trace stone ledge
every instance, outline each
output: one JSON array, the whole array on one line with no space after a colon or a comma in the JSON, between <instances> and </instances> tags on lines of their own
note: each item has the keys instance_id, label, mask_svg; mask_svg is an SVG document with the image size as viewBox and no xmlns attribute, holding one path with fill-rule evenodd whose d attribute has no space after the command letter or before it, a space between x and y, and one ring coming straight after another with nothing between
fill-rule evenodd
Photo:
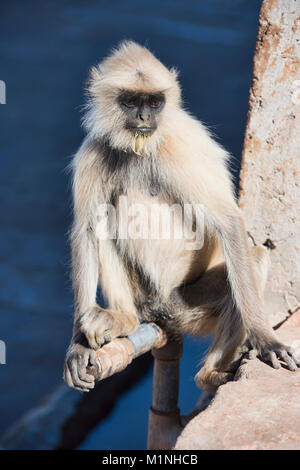
<instances>
[{"instance_id":1,"label":"stone ledge","mask_svg":"<svg viewBox=\"0 0 300 470\"><path fill-rule=\"evenodd\" d=\"M287 370L283 367L279 370L273 369L268 365L257 359L253 360L244 359L236 373L235 380L220 387L209 406L189 422L177 440L175 449L194 450L278 450L300 450L300 370L294 373ZM300 354L300 312L296 312L277 331L278 335L282 340L293 347L298 355Z\"/></svg>"}]
</instances>

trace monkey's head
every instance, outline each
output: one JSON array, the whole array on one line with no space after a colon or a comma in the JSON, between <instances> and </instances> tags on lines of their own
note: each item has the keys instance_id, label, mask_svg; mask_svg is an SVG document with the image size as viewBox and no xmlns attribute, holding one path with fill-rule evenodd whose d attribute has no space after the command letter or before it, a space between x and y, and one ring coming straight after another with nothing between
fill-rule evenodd
<instances>
[{"instance_id":1,"label":"monkey's head","mask_svg":"<svg viewBox=\"0 0 300 470\"><path fill-rule=\"evenodd\" d=\"M89 98L84 123L91 135L96 138L106 138L111 146L127 151L131 149L138 154L148 155L156 152L170 130L174 131L172 127L172 122L175 118L176 112L180 107L180 90L177 80L177 72L173 69L169 70L147 49L133 42L125 41L113 53L96 67L91 68L88 90Z\"/></svg>"},{"instance_id":2,"label":"monkey's head","mask_svg":"<svg viewBox=\"0 0 300 470\"><path fill-rule=\"evenodd\" d=\"M163 108L165 103L165 96L163 92L149 93L139 91L135 92L128 90L123 90L119 96L119 104L125 115L125 127L132 135L132 147L135 153L139 154L142 149L143 145L150 136L154 133L157 128L157 123L159 115Z\"/></svg>"}]
</instances>

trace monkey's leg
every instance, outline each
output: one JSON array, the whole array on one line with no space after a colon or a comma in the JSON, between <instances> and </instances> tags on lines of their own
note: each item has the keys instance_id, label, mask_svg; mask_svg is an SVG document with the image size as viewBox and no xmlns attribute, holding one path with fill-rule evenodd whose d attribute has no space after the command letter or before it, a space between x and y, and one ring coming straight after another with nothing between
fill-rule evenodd
<instances>
[{"instance_id":1,"label":"monkey's leg","mask_svg":"<svg viewBox=\"0 0 300 470\"><path fill-rule=\"evenodd\" d=\"M214 339L204 363L201 369L195 377L197 384L202 388L208 391L213 391L220 385L233 377L232 369L234 364L241 355L246 338L244 327L241 323L240 316L236 314L236 307L233 302L230 287L228 282L225 263L221 263L207 271L199 281L191 286L185 287L183 297L186 307L180 316L180 325L184 332L200 334L213 333ZM269 264L268 259L268 254L264 247L253 247L252 251L254 262L255 273L261 296L266 282Z\"/></svg>"}]
</instances>

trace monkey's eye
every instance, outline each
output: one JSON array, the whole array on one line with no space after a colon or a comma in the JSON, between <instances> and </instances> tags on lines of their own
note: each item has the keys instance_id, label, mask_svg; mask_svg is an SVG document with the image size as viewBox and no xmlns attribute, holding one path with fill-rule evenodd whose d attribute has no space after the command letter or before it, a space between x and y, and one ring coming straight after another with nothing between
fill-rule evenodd
<instances>
[{"instance_id":1,"label":"monkey's eye","mask_svg":"<svg viewBox=\"0 0 300 470\"><path fill-rule=\"evenodd\" d=\"M126 100L122 100L122 105L128 108L132 108L136 106L135 100L133 99L130 99Z\"/></svg>"},{"instance_id":2,"label":"monkey's eye","mask_svg":"<svg viewBox=\"0 0 300 470\"><path fill-rule=\"evenodd\" d=\"M154 108L158 108L161 104L161 100L153 98L153 99L150 100L150 107Z\"/></svg>"}]
</instances>

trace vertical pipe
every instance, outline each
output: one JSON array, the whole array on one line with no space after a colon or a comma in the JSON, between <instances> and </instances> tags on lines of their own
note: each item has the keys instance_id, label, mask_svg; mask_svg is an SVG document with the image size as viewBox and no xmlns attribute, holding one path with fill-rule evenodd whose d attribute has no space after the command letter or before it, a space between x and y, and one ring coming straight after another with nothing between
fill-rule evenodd
<instances>
[{"instance_id":1,"label":"vertical pipe","mask_svg":"<svg viewBox=\"0 0 300 470\"><path fill-rule=\"evenodd\" d=\"M175 340L170 340L163 348L151 350L154 357L153 392L153 399L149 414L148 433L148 440L147 447L149 450L153 449L157 450L170 449L175 445L176 440L182 429L180 422L180 411L178 407L179 381L179 365L183 347L182 338Z\"/></svg>"}]
</instances>

